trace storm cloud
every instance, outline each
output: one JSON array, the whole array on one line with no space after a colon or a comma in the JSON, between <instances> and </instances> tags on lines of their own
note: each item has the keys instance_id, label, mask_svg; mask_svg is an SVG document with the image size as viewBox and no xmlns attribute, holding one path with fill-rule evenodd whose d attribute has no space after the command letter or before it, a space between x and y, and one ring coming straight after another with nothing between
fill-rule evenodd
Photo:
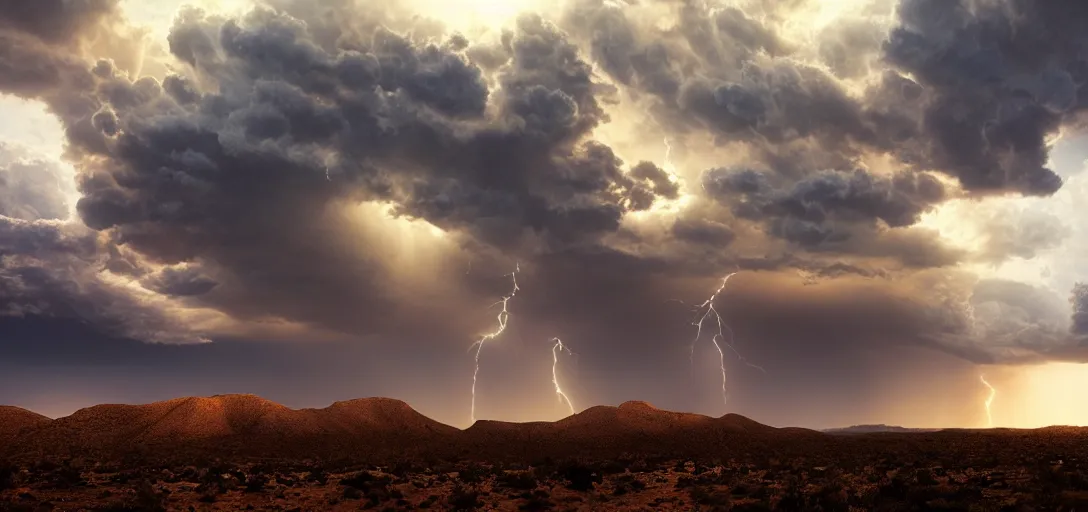
<instances>
[{"instance_id":1,"label":"storm cloud","mask_svg":"<svg viewBox=\"0 0 1088 512\"><path fill-rule=\"evenodd\" d=\"M268 1L231 16L187 6L177 11L160 55L136 59L120 41L143 37L113 1L17 2L0 7L0 92L44 101L66 129L66 159L77 171L71 196L58 192L59 164L0 152L1 308L8 315L84 318L106 331L147 341L190 341L243 336L289 325L300 338L318 332L420 345L471 341L493 315L485 307L508 290L507 274L519 263L540 292L525 293L527 323L603 341L667 335L665 325L687 325L660 307L664 297L705 298L725 272L746 271L728 300L738 333L771 346L807 342L839 346L922 345L975 362L1038 361L1080 342L1085 308L1033 285L979 278L961 266L981 261L995 265L1057 247L1067 235L1050 217L996 218L982 249L955 247L924 221L949 201L1008 195L1046 198L1062 188L1062 179L1047 166L1050 139L1079 124L1088 62L1083 31L1088 9L1075 2L902 0L888 13L821 28L808 42L789 34L786 19L808 3L721 8L688 1L613 2L577 0L560 13L523 13L492 33L467 35L395 8L363 2ZM679 145L708 151L681 168L631 155L610 129L640 144L658 144L662 132ZM644 111L651 126L636 126L623 113ZM140 74L144 59L160 72Z\"/></svg>"}]
</instances>

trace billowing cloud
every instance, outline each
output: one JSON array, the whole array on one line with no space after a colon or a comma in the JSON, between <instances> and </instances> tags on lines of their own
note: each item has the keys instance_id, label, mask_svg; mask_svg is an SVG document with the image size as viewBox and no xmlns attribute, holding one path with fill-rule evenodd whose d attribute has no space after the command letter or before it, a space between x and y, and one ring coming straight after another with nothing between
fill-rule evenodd
<instances>
[{"instance_id":1,"label":"billowing cloud","mask_svg":"<svg viewBox=\"0 0 1088 512\"><path fill-rule=\"evenodd\" d=\"M0 142L0 215L28 221L40 220L63 220L69 217L69 198L65 192L75 192L70 180L69 173L63 169L60 163L42 158L36 158L29 150Z\"/></svg>"},{"instance_id":2,"label":"billowing cloud","mask_svg":"<svg viewBox=\"0 0 1088 512\"><path fill-rule=\"evenodd\" d=\"M1035 210L1025 210L1019 211L1008 207L995 210L985 221L981 229L985 241L979 256L985 261L1000 262L1013 258L1032 259L1040 252L1060 246L1072 233L1070 227L1056 215Z\"/></svg>"},{"instance_id":3,"label":"billowing cloud","mask_svg":"<svg viewBox=\"0 0 1088 512\"><path fill-rule=\"evenodd\" d=\"M55 221L24 221L0 216L0 262L0 314L19 317L32 316L79 318L97 327L101 332L153 342L186 343L206 341L199 328L204 324L219 320L219 315L213 311L190 310L157 297L126 282L99 272L101 247L95 233L84 228Z\"/></svg>"},{"instance_id":4,"label":"billowing cloud","mask_svg":"<svg viewBox=\"0 0 1088 512\"><path fill-rule=\"evenodd\" d=\"M1048 139L1075 125L1081 109L1083 8L1063 3L902 0L894 10L879 1L843 25L828 24L804 42L784 27L805 1L719 8L689 1L629 3L578 0L557 16L524 13L500 30L468 36L395 8L363 2L268 1L234 17L186 6L176 14L161 56L135 58L117 41L146 35L127 25L113 1L56 2L0 7L0 91L45 101L66 127L67 157L78 171L78 218L64 224L69 205L45 180L56 169L29 159L0 161L0 213L11 236L5 247L5 310L94 318L132 336L160 340L217 334L239 324L274 322L352 335L468 340L488 315L480 309L508 283L499 278L517 260L546 292L529 300L543 325L590 323L585 304L606 304L614 318L639 317L589 329L603 339L624 337L616 331L665 320L652 315L664 294L704 297L712 278L740 268L768 284L739 286L735 308L758 303L781 317L743 328L751 338L790 342L789 318L823 343L899 343L932 346L974 361L1031 361L1078 343L1080 307L1035 286L973 277L964 265L1031 258L1067 236L1050 217L993 218L985 246L963 249L920 223L949 200L997 195L1049 196L1063 183L1047 166ZM628 155L603 132L622 131L638 144L657 144L663 132L679 146L708 150L682 170ZM653 126L634 126L622 113L644 111ZM175 320L205 312L218 317L198 323ZM494 278L463 270L471 263L494 271ZM753 308L738 321L753 322L769 314ZM147 60L162 74L140 73Z\"/></svg>"},{"instance_id":5,"label":"billowing cloud","mask_svg":"<svg viewBox=\"0 0 1088 512\"><path fill-rule=\"evenodd\" d=\"M920 214L944 198L944 189L939 181L925 174L914 175L903 173L890 177L877 177L863 170L822 172L792 183L787 190L775 189L774 178L767 173L749 169L712 169L704 175L703 188L717 200L732 205L737 217L767 220L773 224L772 230L778 236L802 245L819 245L837 237L832 224L835 219L848 223L870 223L878 221L889 227L906 227L918 222Z\"/></svg>"},{"instance_id":6,"label":"billowing cloud","mask_svg":"<svg viewBox=\"0 0 1088 512\"><path fill-rule=\"evenodd\" d=\"M78 0L74 1L54 0L37 1L27 0L13 0L0 7L0 28L13 29L33 36L47 43L70 43L89 27L100 22L106 17L115 13L118 6L117 0Z\"/></svg>"}]
</instances>

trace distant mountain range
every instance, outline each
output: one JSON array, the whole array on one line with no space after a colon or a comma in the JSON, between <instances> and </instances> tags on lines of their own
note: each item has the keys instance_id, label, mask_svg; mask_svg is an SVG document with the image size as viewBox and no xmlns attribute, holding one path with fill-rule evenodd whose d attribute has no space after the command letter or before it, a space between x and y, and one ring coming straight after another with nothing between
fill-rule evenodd
<instances>
[{"instance_id":1,"label":"distant mountain range","mask_svg":"<svg viewBox=\"0 0 1088 512\"><path fill-rule=\"evenodd\" d=\"M881 424L869 424L865 425L856 425L847 427L826 429L820 431L830 434L851 434L874 433L919 433L936 432L943 429L931 428L910 428L898 426Z\"/></svg>"},{"instance_id":2,"label":"distant mountain range","mask_svg":"<svg viewBox=\"0 0 1088 512\"><path fill-rule=\"evenodd\" d=\"M196 461L217 459L393 461L405 458L503 460L529 461L575 457L613 459L630 454L727 460L732 458L793 456L834 459L847 450L865 451L885 445L888 438L880 433L922 435L936 429L914 429L883 425L862 425L820 432L801 428L775 428L733 413L718 417L661 410L645 402L631 401L617 406L595 406L558 421L518 423L482 420L463 430L434 421L397 399L367 398L338 402L322 409L292 409L253 395L220 395L209 397L188 397L142 405L96 405L55 420L17 407L0 407L0 459L28 461L77 457L94 459L158 462ZM964 430L955 435L990 443L998 431L980 435L979 431Z\"/></svg>"},{"instance_id":3,"label":"distant mountain range","mask_svg":"<svg viewBox=\"0 0 1088 512\"><path fill-rule=\"evenodd\" d=\"M595 406L556 422L516 423L482 420L463 430L427 418L402 401L384 398L367 398L335 403L323 409L292 409L253 395L220 395L209 397L189 397L142 405L96 405L55 420L15 407L0 408L0 455L18 459L89 457L97 459L235 457L298 459L303 458L384 459L402 457L478 457L490 459L595 456L610 457L624 453L664 453L727 456L742 451L784 443L788 439L803 441L826 437L816 431L793 428L778 429L735 414L716 417L660 410L645 402L626 402L618 407Z\"/></svg>"}]
</instances>

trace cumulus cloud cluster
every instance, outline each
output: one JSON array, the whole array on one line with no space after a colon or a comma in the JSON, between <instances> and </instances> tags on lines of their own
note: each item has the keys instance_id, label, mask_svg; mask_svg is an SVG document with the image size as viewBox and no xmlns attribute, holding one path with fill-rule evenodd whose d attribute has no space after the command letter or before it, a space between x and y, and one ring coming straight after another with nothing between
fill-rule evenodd
<instances>
[{"instance_id":1,"label":"cumulus cloud cluster","mask_svg":"<svg viewBox=\"0 0 1088 512\"><path fill-rule=\"evenodd\" d=\"M362 1L267 0L237 18L183 6L175 18L162 55L132 54L130 43L148 36L125 22L116 0L14 0L0 8L0 91L45 102L66 127L67 157L77 169L79 223L64 223L69 207L51 184L58 172L49 165L0 155L3 285L0 306L6 313L90 317L103 328L158 341L211 335L231 322L284 322L350 334L445 333L472 335L473 318L457 314L492 291L454 269L458 261L524 262L540 286L558 290L535 305L544 316L577 318L569 297L596 297L629 314L667 290L704 296L705 278L738 268L759 271L765 287L741 287L738 310L778 292L774 307L817 339L928 344L976 360L1030 360L1076 344L1085 322L1079 287L1072 303L1015 285L967 278L956 267L970 258L918 224L926 213L950 199L1010 194L1048 196L1063 182L1046 164L1049 138L1076 126L1085 104L1088 9L1075 2L976 0L903 0L875 23L883 2L872 2L870 15L821 30L810 45L791 39L784 21L807 1L716 6L694 1L615 2L575 0L556 14L524 13L506 27L473 39L430 20ZM626 160L596 134L602 126L628 127L615 106L644 110L672 140L744 149L743 166L732 162L676 175L653 162ZM443 285L414 276L376 233L397 218L442 229L432 250ZM1025 226L997 226L983 259L992 263L1061 243L1062 234L1034 235L1051 221L1027 219ZM797 270L820 277L814 288L773 276ZM672 216L663 232L632 221L638 215ZM108 311L86 312L108 290ZM770 327L756 338L796 336ZM418 327L419 315L442 319ZM215 319L192 322L194 311Z\"/></svg>"}]
</instances>

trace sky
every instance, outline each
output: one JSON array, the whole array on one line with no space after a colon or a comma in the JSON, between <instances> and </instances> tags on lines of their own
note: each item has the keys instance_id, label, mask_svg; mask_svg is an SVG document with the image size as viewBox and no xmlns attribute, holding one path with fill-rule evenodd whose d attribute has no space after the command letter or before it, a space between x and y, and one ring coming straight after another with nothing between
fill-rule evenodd
<instances>
[{"instance_id":1,"label":"sky","mask_svg":"<svg viewBox=\"0 0 1088 512\"><path fill-rule=\"evenodd\" d=\"M439 421L465 428L475 419L556 420L571 412L556 391L557 382L575 410L642 399L662 408L711 414L738 413L771 425L819 428L876 423L921 427L1088 425L1088 302L1088 219L1078 210L1087 194L1088 4L1074 0L587 0L490 2L327 0L9 0L0 9L0 285L0 401L57 417L96 403L142 403L190 395L254 393L292 407L324 407L337 400L371 396L397 397Z\"/></svg>"}]
</instances>

